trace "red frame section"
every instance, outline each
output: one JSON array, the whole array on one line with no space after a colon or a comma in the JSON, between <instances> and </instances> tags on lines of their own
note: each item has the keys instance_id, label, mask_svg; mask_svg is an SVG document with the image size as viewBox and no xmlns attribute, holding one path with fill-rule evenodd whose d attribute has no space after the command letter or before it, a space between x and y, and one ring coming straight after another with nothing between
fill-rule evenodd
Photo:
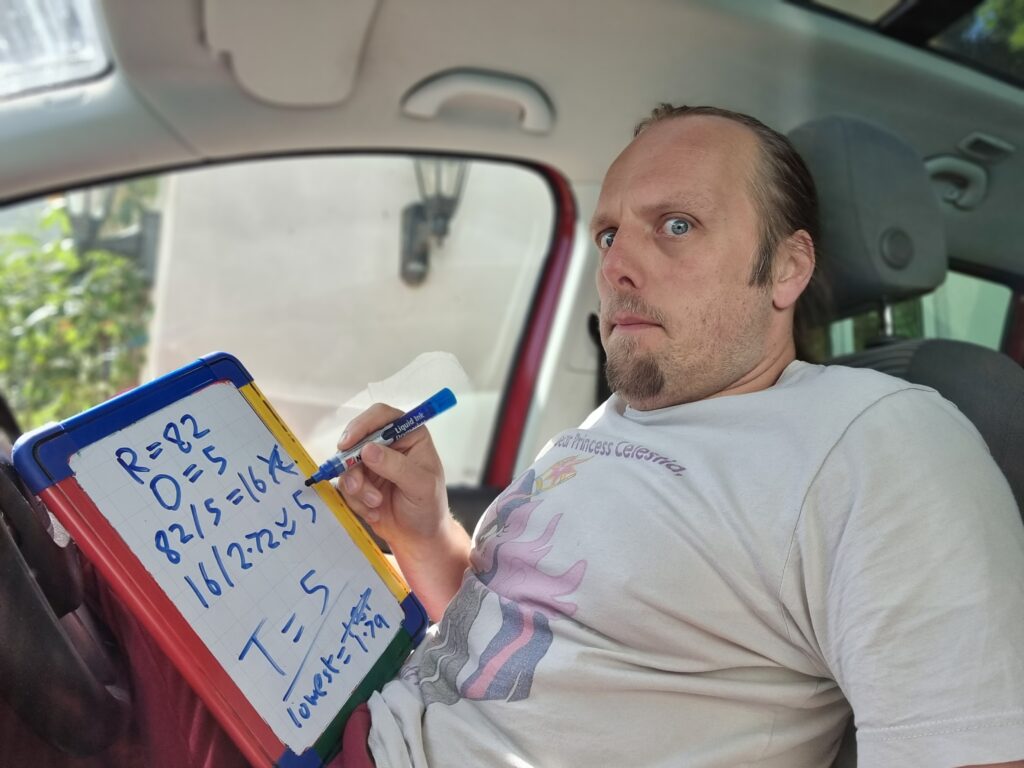
<instances>
[{"instance_id":1,"label":"red frame section","mask_svg":"<svg viewBox=\"0 0 1024 768\"><path fill-rule=\"evenodd\" d=\"M47 507L55 513L89 561L96 565L114 592L147 629L193 689L205 703L234 742L253 765L271 767L287 750L262 719L140 562L72 476L41 491L39 495Z\"/></svg>"},{"instance_id":2,"label":"red frame section","mask_svg":"<svg viewBox=\"0 0 1024 768\"><path fill-rule=\"evenodd\" d=\"M1016 290L1013 295L1008 315L1008 325L1003 346L1003 351L1018 363L1024 366L1024 291Z\"/></svg>"},{"instance_id":3,"label":"red frame section","mask_svg":"<svg viewBox=\"0 0 1024 768\"><path fill-rule=\"evenodd\" d=\"M541 275L505 392L504 403L496 427L490 457L484 473L483 484L497 488L504 488L511 482L530 406L571 257L577 214L577 206L568 182L559 172L549 166L532 166L546 178L553 194L556 208L553 236L550 251Z\"/></svg>"}]
</instances>

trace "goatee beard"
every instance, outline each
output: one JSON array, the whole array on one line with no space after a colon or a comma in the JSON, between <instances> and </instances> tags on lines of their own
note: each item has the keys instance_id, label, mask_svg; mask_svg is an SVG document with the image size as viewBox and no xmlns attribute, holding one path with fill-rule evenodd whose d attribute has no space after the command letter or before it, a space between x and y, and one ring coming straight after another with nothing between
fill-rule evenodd
<instances>
[{"instance_id":1,"label":"goatee beard","mask_svg":"<svg viewBox=\"0 0 1024 768\"><path fill-rule=\"evenodd\" d=\"M610 389L630 403L646 401L658 396L664 388L666 383L665 375L653 355L637 351L638 344L630 340L622 340L609 352L605 368L606 376Z\"/></svg>"},{"instance_id":2,"label":"goatee beard","mask_svg":"<svg viewBox=\"0 0 1024 768\"><path fill-rule=\"evenodd\" d=\"M633 293L610 296L600 307L603 330L603 340L607 354L605 373L610 389L631 403L646 401L659 395L666 386L666 377L654 354L640 352L640 344L633 338L619 338L615 344L609 343L610 320L616 313L623 312L639 315L661 325L666 323L662 313L655 307Z\"/></svg>"}]
</instances>

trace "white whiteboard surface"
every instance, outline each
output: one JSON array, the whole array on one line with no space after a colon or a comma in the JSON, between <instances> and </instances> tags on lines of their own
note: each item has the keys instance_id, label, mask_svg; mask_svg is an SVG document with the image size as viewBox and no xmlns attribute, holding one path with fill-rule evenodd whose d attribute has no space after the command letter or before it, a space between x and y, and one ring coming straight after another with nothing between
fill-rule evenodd
<instances>
[{"instance_id":1,"label":"white whiteboard surface","mask_svg":"<svg viewBox=\"0 0 1024 768\"><path fill-rule=\"evenodd\" d=\"M79 483L278 738L299 755L319 737L399 631L404 615L399 603L317 493L304 485L305 475L233 384L218 382L82 449L69 461Z\"/></svg>"}]
</instances>

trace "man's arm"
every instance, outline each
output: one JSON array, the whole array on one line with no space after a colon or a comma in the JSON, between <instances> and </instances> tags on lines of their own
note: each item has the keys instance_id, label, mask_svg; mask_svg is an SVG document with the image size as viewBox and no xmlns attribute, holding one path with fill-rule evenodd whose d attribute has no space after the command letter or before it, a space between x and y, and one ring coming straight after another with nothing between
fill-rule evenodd
<instances>
[{"instance_id":1,"label":"man's arm","mask_svg":"<svg viewBox=\"0 0 1024 768\"><path fill-rule=\"evenodd\" d=\"M338 481L338 488L350 508L372 527L375 533L387 542L395 556L399 568L432 620L438 620L448 603L458 590L469 562L470 536L450 514L442 465L426 428L411 432L390 447L367 445L362 452L363 464L345 472ZM355 418L339 441L339 450L350 448L366 435L401 416L401 411L377 403Z\"/></svg>"}]
</instances>

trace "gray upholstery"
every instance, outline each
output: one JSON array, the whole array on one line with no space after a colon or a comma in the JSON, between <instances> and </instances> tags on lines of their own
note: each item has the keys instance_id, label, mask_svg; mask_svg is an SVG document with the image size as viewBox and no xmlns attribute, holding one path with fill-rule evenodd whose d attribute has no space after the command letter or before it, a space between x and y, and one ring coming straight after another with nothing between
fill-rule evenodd
<instances>
[{"instance_id":1,"label":"gray upholstery","mask_svg":"<svg viewBox=\"0 0 1024 768\"><path fill-rule=\"evenodd\" d=\"M895 301L928 292L942 283L946 270L946 252L942 216L923 163L908 145L879 127L856 118L833 116L803 124L788 135L809 167L817 187L821 212L821 238L818 244L832 290L832 297L839 318L877 307L882 300Z\"/></svg>"}]
</instances>

